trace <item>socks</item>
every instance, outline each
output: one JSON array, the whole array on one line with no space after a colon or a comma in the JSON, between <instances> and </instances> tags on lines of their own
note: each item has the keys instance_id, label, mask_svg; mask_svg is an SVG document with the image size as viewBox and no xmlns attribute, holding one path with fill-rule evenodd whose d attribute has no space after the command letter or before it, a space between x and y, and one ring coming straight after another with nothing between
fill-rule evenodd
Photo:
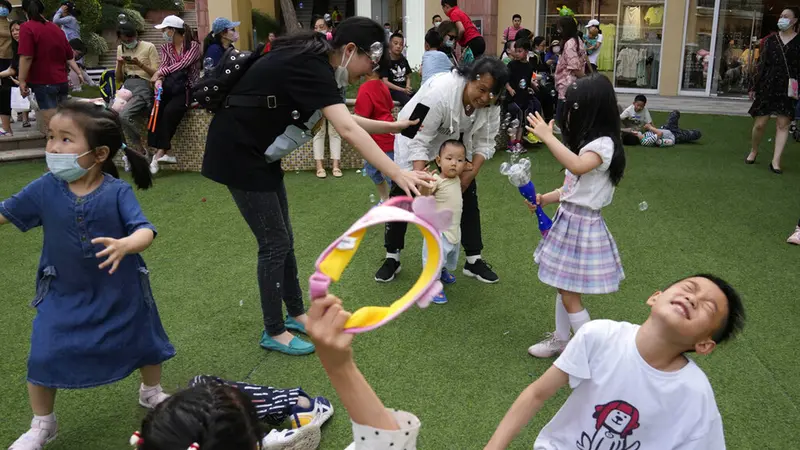
<instances>
[{"instance_id":1,"label":"socks","mask_svg":"<svg viewBox=\"0 0 800 450\"><path fill-rule=\"evenodd\" d=\"M47 424L55 424L56 422L56 418L54 413L50 413L49 415L43 416L34 415L33 418L36 420L43 422Z\"/></svg>"},{"instance_id":2,"label":"socks","mask_svg":"<svg viewBox=\"0 0 800 450\"><path fill-rule=\"evenodd\" d=\"M556 338L561 341L568 341L570 337L570 332L571 322L570 317L563 303L561 294L557 294L556 298L555 313L555 320L556 324L555 333Z\"/></svg>"},{"instance_id":3,"label":"socks","mask_svg":"<svg viewBox=\"0 0 800 450\"><path fill-rule=\"evenodd\" d=\"M585 309L573 314L568 314L570 324L571 324L573 331L577 333L581 326L587 323L591 320L588 311Z\"/></svg>"},{"instance_id":4,"label":"socks","mask_svg":"<svg viewBox=\"0 0 800 450\"><path fill-rule=\"evenodd\" d=\"M389 259L389 258L394 259L399 262L400 258L400 252L392 253L387 252L386 254L386 258Z\"/></svg>"},{"instance_id":5,"label":"socks","mask_svg":"<svg viewBox=\"0 0 800 450\"><path fill-rule=\"evenodd\" d=\"M477 255L467 256L466 259L467 263L471 264L475 264L477 261L477 260L481 259L481 255L479 254Z\"/></svg>"}]
</instances>

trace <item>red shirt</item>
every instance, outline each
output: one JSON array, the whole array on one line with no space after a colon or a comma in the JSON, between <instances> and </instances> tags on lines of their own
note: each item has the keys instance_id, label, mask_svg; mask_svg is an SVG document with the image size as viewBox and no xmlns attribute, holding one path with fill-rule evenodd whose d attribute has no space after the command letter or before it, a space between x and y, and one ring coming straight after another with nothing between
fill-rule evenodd
<instances>
[{"instance_id":1,"label":"red shirt","mask_svg":"<svg viewBox=\"0 0 800 450\"><path fill-rule=\"evenodd\" d=\"M44 23L30 20L23 23L20 28L18 55L34 57L26 81L29 84L43 85L48 84L62 84L68 82L67 61L73 59L74 55L63 31L56 25L49 21Z\"/></svg>"},{"instance_id":2,"label":"red shirt","mask_svg":"<svg viewBox=\"0 0 800 450\"><path fill-rule=\"evenodd\" d=\"M461 22L464 28L464 33L458 43L461 47L466 47L468 42L469 42L475 38L480 36L480 34L468 15L461 10L458 6L454 6L447 15L452 22Z\"/></svg>"},{"instance_id":3,"label":"red shirt","mask_svg":"<svg viewBox=\"0 0 800 450\"><path fill-rule=\"evenodd\" d=\"M390 122L394 122L392 111L394 104L387 86L380 80L369 80L362 84L359 89L354 110L355 114L362 117L374 120ZM391 134L381 134L379 135L371 135L374 140L384 152L390 152L394 151L394 143L395 137Z\"/></svg>"}]
</instances>

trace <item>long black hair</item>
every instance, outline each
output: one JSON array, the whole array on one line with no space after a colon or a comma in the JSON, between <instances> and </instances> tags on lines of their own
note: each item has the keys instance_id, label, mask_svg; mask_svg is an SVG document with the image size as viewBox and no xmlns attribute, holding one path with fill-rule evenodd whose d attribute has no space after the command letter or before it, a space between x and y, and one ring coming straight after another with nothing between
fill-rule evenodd
<instances>
[{"instance_id":1,"label":"long black hair","mask_svg":"<svg viewBox=\"0 0 800 450\"><path fill-rule=\"evenodd\" d=\"M259 445L263 434L253 403L236 388L219 383L207 382L179 392L160 404L146 416L142 423L141 434L142 442L139 446L139 450L162 450L185 449L197 442L201 450L252 450Z\"/></svg>"},{"instance_id":2,"label":"long black hair","mask_svg":"<svg viewBox=\"0 0 800 450\"><path fill-rule=\"evenodd\" d=\"M566 96L561 119L563 124L562 130L566 145L573 153L578 154L583 147L598 138L605 137L612 139L614 146L614 151L608 173L613 185L618 185L623 176L626 164L624 149L621 137L621 124L615 91L613 86L607 77L595 73L579 79L567 88Z\"/></svg>"},{"instance_id":3,"label":"long black hair","mask_svg":"<svg viewBox=\"0 0 800 450\"><path fill-rule=\"evenodd\" d=\"M29 20L38 21L36 22L44 23L47 21L43 14L44 14L45 8L42 0L23 0L22 5L22 9L27 15Z\"/></svg>"},{"instance_id":4,"label":"long black hair","mask_svg":"<svg viewBox=\"0 0 800 450\"><path fill-rule=\"evenodd\" d=\"M494 80L494 83L491 91L494 95L498 95L504 88L509 78L509 73L507 68L500 59L489 56L483 56L468 64L459 66L457 69L458 74L469 81L477 80L482 75L491 75Z\"/></svg>"},{"instance_id":5,"label":"long black hair","mask_svg":"<svg viewBox=\"0 0 800 450\"><path fill-rule=\"evenodd\" d=\"M561 41L562 51L569 39L575 39L577 44L579 43L580 39L578 32L577 24L573 16L562 16L558 18L557 26L561 31L560 35Z\"/></svg>"},{"instance_id":6,"label":"long black hair","mask_svg":"<svg viewBox=\"0 0 800 450\"><path fill-rule=\"evenodd\" d=\"M312 30L304 30L276 38L272 45L272 50L293 51L298 53L325 56L331 51L342 47L352 42L363 51L370 49L371 45L376 42L382 43L384 47L384 59L387 58L385 31L379 23L365 17L354 16L346 19L340 23L333 32L333 36L331 41L321 34Z\"/></svg>"},{"instance_id":7,"label":"long black hair","mask_svg":"<svg viewBox=\"0 0 800 450\"><path fill-rule=\"evenodd\" d=\"M13 39L13 35L12 34L11 45L12 50L14 56L18 55L18 51L19 43L17 40ZM16 21L12 21L9 27L10 31L15 25L21 28L21 26L24 22L25 21L14 20Z\"/></svg>"},{"instance_id":8,"label":"long black hair","mask_svg":"<svg viewBox=\"0 0 800 450\"><path fill-rule=\"evenodd\" d=\"M203 41L203 55L207 54L208 49L211 45L216 44L221 47L223 46L222 41L222 35L225 30L224 31L215 35L210 31Z\"/></svg>"},{"instance_id":9,"label":"long black hair","mask_svg":"<svg viewBox=\"0 0 800 450\"><path fill-rule=\"evenodd\" d=\"M122 149L130 164L134 182L139 189L146 189L152 186L152 178L147 160L141 155L132 149L126 146L121 122L118 113L101 105L86 101L71 100L61 104L56 114L61 114L69 117L76 123L83 133L90 149L94 149L106 146L109 150L109 154L102 166L102 171L118 179L120 174L112 158Z\"/></svg>"}]
</instances>

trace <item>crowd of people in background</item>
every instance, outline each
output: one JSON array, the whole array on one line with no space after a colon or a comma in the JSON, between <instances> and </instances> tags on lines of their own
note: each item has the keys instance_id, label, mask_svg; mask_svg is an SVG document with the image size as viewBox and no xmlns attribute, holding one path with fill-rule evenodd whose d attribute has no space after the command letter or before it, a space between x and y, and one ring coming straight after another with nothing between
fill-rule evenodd
<instances>
[{"instance_id":1,"label":"crowd of people in background","mask_svg":"<svg viewBox=\"0 0 800 450\"><path fill-rule=\"evenodd\" d=\"M568 447L600 448L603 436L580 434L579 407L594 412L599 424L613 411L624 414L630 425L605 433L623 448L635 428L637 445L721 450L725 447L722 421L707 376L684 353L708 354L743 328L745 311L736 289L717 276L704 273L652 288L649 317L642 325L591 319L582 297L616 292L626 277L619 250L601 210L610 205L626 169L625 145L667 147L699 140L702 132L679 128L680 111L673 111L664 125L657 127L641 94L629 105L619 105L611 80L596 71L596 56L604 43L597 19L582 25L571 15L557 19L557 38L549 41L524 28L519 13L503 32L503 58L486 55L486 40L455 0L440 0L445 17L436 14L425 34L420 89L414 90L404 34L364 17L344 18L338 8L313 20L310 29L282 36L271 35L225 95L225 108L216 110L207 133L201 175L226 187L257 246L257 278L263 323L259 346L294 357L316 352L353 423L355 449L415 448L421 424L414 414L386 409L354 364L342 301L330 295L317 298L306 311L280 159L312 139L317 178L326 178L325 143L327 136L333 177L341 177L342 139L365 159L364 169L382 202L405 196L433 195L437 209L452 211L452 218L439 232L446 264L435 277L444 285L454 283L462 245L466 255L461 274L490 285L501 278L485 257L477 177L495 153L503 116L514 117L518 126L509 137L508 151L520 151L522 141L543 145L565 169L563 184L528 201L529 209L559 204L554 223L533 252L539 280L555 290L554 329L526 350L533 358L557 358L553 366L520 394L486 446L505 449L539 409L565 385L574 391L536 440L536 449ZM171 14L156 26L164 40L159 46L141 39L134 25L120 23L115 71L125 102L116 109L68 100L70 70L82 84L79 11L66 1L48 22L42 0L23 0L27 22L0 23L0 117L5 130L10 131L7 87L18 87L23 98L34 92L42 125L48 132L47 163L50 172L10 199L0 203L0 221L27 231L46 222L65 225L46 228L40 277L49 288L38 290L28 378L33 422L10 450L39 450L59 431L53 408L57 389L90 387L112 383L140 370L139 404L151 410L130 442L142 449L201 449L303 448L333 412L330 402L297 389L277 389L200 376L189 387L171 398L161 388L161 364L176 355L158 315L141 252L150 246L157 233L140 208L130 186L120 180L112 159L120 151L137 187L148 189L161 164L176 163L170 144L201 80L236 54L240 22L217 17L202 42L185 20ZM780 32L767 39L753 94L753 148L745 163L754 163L766 121L777 114L778 137L770 171L780 175L780 159L798 99L784 88L800 70L797 8L788 8L780 15ZM407 222L385 224L385 258L373 278L378 283L392 283L401 270ZM91 244L104 247L100 269L119 272L120 284L85 264L88 245L71 227L95 230ZM94 195L114 207L95 211L89 224L62 200L66 194L69 201ZM259 420L277 423L292 416L292 430L259 431ZM346 88L361 79L353 115L345 105ZM56 277L55 266L68 267L80 289ZM58 295L80 304L66 314L52 298ZM138 121L155 111L145 145ZM648 423L641 427L635 405L648 405ZM98 300L112 304L118 315L97 309ZM432 297L435 304L449 302L443 289ZM0 17L9 15L10 3L0 0ZM788 242L800 245L800 223ZM618 395L636 400L604 403ZM63 338L78 329L83 340ZM671 374L670 386L663 386L664 373Z\"/></svg>"}]
</instances>

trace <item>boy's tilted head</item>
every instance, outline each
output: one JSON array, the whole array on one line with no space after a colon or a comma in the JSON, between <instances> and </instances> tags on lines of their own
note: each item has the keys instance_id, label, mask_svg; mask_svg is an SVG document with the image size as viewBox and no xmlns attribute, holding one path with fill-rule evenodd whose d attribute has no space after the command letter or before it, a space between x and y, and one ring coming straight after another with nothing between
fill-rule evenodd
<instances>
[{"instance_id":1,"label":"boy's tilted head","mask_svg":"<svg viewBox=\"0 0 800 450\"><path fill-rule=\"evenodd\" d=\"M431 29L426 33L425 38L425 42L429 50L438 50L442 44L442 37L440 33L435 29Z\"/></svg>"},{"instance_id":2,"label":"boy's tilted head","mask_svg":"<svg viewBox=\"0 0 800 450\"><path fill-rule=\"evenodd\" d=\"M394 56L398 56L402 55L402 52L404 44L404 39L403 35L398 33L394 33L391 37L390 42L390 53Z\"/></svg>"},{"instance_id":3,"label":"boy's tilted head","mask_svg":"<svg viewBox=\"0 0 800 450\"><path fill-rule=\"evenodd\" d=\"M513 49L515 54L515 59L521 61L527 60L529 52L532 50L532 44L530 39L517 39L514 43Z\"/></svg>"},{"instance_id":4,"label":"boy's tilted head","mask_svg":"<svg viewBox=\"0 0 800 450\"><path fill-rule=\"evenodd\" d=\"M436 158L436 162L441 170L441 176L445 178L456 178L462 174L466 166L466 150L464 144L457 140L447 140L441 145L439 154Z\"/></svg>"},{"instance_id":5,"label":"boy's tilted head","mask_svg":"<svg viewBox=\"0 0 800 450\"><path fill-rule=\"evenodd\" d=\"M667 340L672 343L684 345L689 352L696 352L704 355L710 353L716 346L737 334L744 327L745 313L741 298L732 286L725 281L713 275L699 274L676 282L664 290L655 293L646 301L651 308L650 320L657 324Z\"/></svg>"},{"instance_id":6,"label":"boy's tilted head","mask_svg":"<svg viewBox=\"0 0 800 450\"><path fill-rule=\"evenodd\" d=\"M647 99L645 95L640 94L635 97L633 104L634 106L634 110L638 113L642 111L645 107L647 102Z\"/></svg>"}]
</instances>

